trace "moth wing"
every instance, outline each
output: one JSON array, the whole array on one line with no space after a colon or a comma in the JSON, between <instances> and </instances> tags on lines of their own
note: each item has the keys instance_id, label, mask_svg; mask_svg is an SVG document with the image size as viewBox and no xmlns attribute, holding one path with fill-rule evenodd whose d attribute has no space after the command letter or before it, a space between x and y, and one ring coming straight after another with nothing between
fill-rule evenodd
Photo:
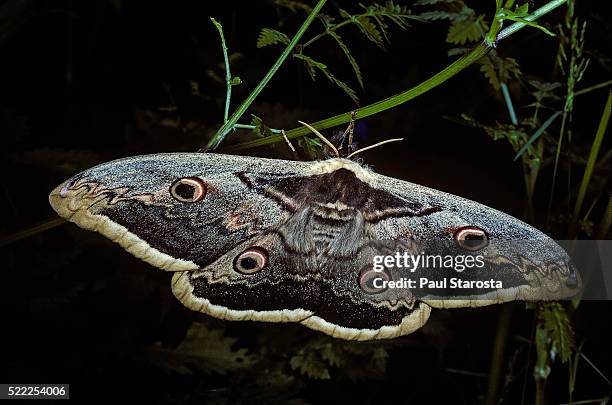
<instances>
[{"instance_id":1,"label":"moth wing","mask_svg":"<svg viewBox=\"0 0 612 405\"><path fill-rule=\"evenodd\" d=\"M248 320L272 322L299 322L311 316L318 308L320 297L320 276L303 264L313 259L308 253L288 252L284 249L282 240L276 232L267 232L235 247L210 264L197 271L178 272L173 275L172 285L173 293L184 305L193 310L209 314L218 318L232 320ZM266 256L266 266L253 273L240 272L235 265L241 254L254 246Z\"/></svg>"},{"instance_id":2,"label":"moth wing","mask_svg":"<svg viewBox=\"0 0 612 405\"><path fill-rule=\"evenodd\" d=\"M393 338L409 334L421 328L428 320L431 309L427 304L419 300L407 290L393 289L378 290L370 288L364 289L362 285L370 285L374 277L380 277L372 270L373 256L392 252L378 243L373 243L365 238L360 240L361 246L353 252L345 256L331 255L327 256L321 266L321 291L322 301L316 313L302 323L313 329L321 331L335 337L351 340L368 340Z\"/></svg>"},{"instance_id":3,"label":"moth wing","mask_svg":"<svg viewBox=\"0 0 612 405\"><path fill-rule=\"evenodd\" d=\"M173 271L195 270L206 266L245 241L286 218L288 214L283 207L251 187L248 176L267 176L298 175L308 168L308 163L259 158L200 153L171 153L140 156L112 161L87 170L64 182L51 192L49 199L52 206L59 215L85 229L97 231L120 245L132 254L157 267ZM170 188L177 179L198 178L204 187L204 196L200 201L188 203L173 198Z\"/></svg>"},{"instance_id":4,"label":"moth wing","mask_svg":"<svg viewBox=\"0 0 612 405\"><path fill-rule=\"evenodd\" d=\"M421 277L431 281L447 278L446 288L426 288L414 293L428 305L438 308L472 307L517 300L535 301L564 299L576 295L581 289L582 281L578 271L565 250L553 240L535 228L511 216L479 203L419 185L376 174L375 180L378 187L405 201L406 211L401 215L385 215L383 210L380 220L373 224L371 230L374 239L399 241L399 252L404 252L401 247L416 242L422 247L418 253L472 257L482 254L485 265L481 268L445 271L431 267L422 267L410 273L404 270L404 275L420 281ZM475 227L485 231L489 242L485 247L477 251L462 249L453 239L455 233L465 227ZM479 281L500 281L502 285L490 282L493 288L480 287ZM459 278L455 287L450 288L450 278Z\"/></svg>"}]
</instances>

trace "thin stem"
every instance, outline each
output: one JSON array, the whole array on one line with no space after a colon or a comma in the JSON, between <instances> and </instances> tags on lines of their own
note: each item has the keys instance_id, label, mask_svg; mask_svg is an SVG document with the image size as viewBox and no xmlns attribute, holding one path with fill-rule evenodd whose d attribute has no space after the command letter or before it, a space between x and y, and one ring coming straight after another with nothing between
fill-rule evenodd
<instances>
[{"instance_id":1,"label":"thin stem","mask_svg":"<svg viewBox=\"0 0 612 405\"><path fill-rule=\"evenodd\" d=\"M302 47L305 48L328 34L328 31L335 31L340 28L352 22L352 19L348 19L344 21L333 26L334 27L329 27L327 30L320 33L315 36L305 43Z\"/></svg>"},{"instance_id":2,"label":"thin stem","mask_svg":"<svg viewBox=\"0 0 612 405\"><path fill-rule=\"evenodd\" d=\"M518 125L518 121L517 116L514 109L509 90L506 84L505 83L501 83L501 85L500 85L508 111L509 114L513 125Z\"/></svg>"},{"instance_id":3,"label":"thin stem","mask_svg":"<svg viewBox=\"0 0 612 405\"><path fill-rule=\"evenodd\" d=\"M224 123L227 123L229 114L229 109L231 96L232 80L230 70L228 54L228 48L227 48L223 32L222 25L213 18L211 17L210 19L217 29L219 33L221 41L223 55L224 57L225 68L226 76L226 97L224 113Z\"/></svg>"},{"instance_id":4,"label":"thin stem","mask_svg":"<svg viewBox=\"0 0 612 405\"><path fill-rule=\"evenodd\" d=\"M609 120L612 113L612 91L608 91L608 96L597 130L594 141L593 141L585 169L580 186L577 199L575 205L573 214L571 218L569 230L569 237L572 238L576 235L579 216L583 205L589 183L595 167L596 162L606 131Z\"/></svg>"},{"instance_id":5,"label":"thin stem","mask_svg":"<svg viewBox=\"0 0 612 405\"><path fill-rule=\"evenodd\" d=\"M230 117L211 139L204 149L208 150L215 149L222 141L226 135L235 125L260 93L272 78L284 61L290 54L308 27L316 17L327 0L319 0L316 5L288 45L278 59L260 82L247 98L239 106Z\"/></svg>"},{"instance_id":6,"label":"thin stem","mask_svg":"<svg viewBox=\"0 0 612 405\"><path fill-rule=\"evenodd\" d=\"M558 7L566 2L568 0L553 0L536 10L530 15L525 17L524 20L529 21L534 21ZM497 41L502 40L513 34L526 26L526 24L522 22L516 22L507 28L501 31L497 37Z\"/></svg>"},{"instance_id":7,"label":"thin stem","mask_svg":"<svg viewBox=\"0 0 612 405\"><path fill-rule=\"evenodd\" d=\"M560 157L561 147L563 142L564 136L568 113L567 108L564 108L561 125L559 133L555 155L553 172L551 188L548 202L546 220L547 227L550 219L555 188L557 172L558 165Z\"/></svg>"},{"instance_id":8,"label":"thin stem","mask_svg":"<svg viewBox=\"0 0 612 405\"><path fill-rule=\"evenodd\" d=\"M410 89L396 95L355 110L355 119L361 119L373 115L400 105L436 87L479 59L492 49L481 43L469 53L427 80ZM319 130L337 126L351 121L351 112L347 112L310 124ZM239 150L275 143L283 139L281 136L272 136L243 143L227 148L228 151ZM305 128L299 127L285 132L288 138L296 138L307 134L310 132Z\"/></svg>"},{"instance_id":9,"label":"thin stem","mask_svg":"<svg viewBox=\"0 0 612 405\"><path fill-rule=\"evenodd\" d=\"M255 125L245 124L236 124L235 123L234 128L239 129L248 129L252 130L256 128L256 126ZM275 133L282 134L282 130L281 129L269 128L270 132Z\"/></svg>"},{"instance_id":10,"label":"thin stem","mask_svg":"<svg viewBox=\"0 0 612 405\"><path fill-rule=\"evenodd\" d=\"M609 397L604 397L602 398L586 400L575 401L565 404L560 404L563 405L576 405L597 404L606 404L609 399Z\"/></svg>"},{"instance_id":11,"label":"thin stem","mask_svg":"<svg viewBox=\"0 0 612 405\"><path fill-rule=\"evenodd\" d=\"M527 209L526 216L530 224L535 222L535 214L533 202L533 195L535 183L535 180L532 176L532 171L529 166L527 162L527 157L523 155L522 160L523 174L526 188L527 198Z\"/></svg>"},{"instance_id":12,"label":"thin stem","mask_svg":"<svg viewBox=\"0 0 612 405\"><path fill-rule=\"evenodd\" d=\"M5 246L12 243L39 233L67 223L66 219L60 218L52 218L44 222L21 230L12 234L0 237L0 247Z\"/></svg>"},{"instance_id":13,"label":"thin stem","mask_svg":"<svg viewBox=\"0 0 612 405\"><path fill-rule=\"evenodd\" d=\"M612 80L611 80L583 89L580 90L575 92L574 95L575 96L583 95L595 90L602 88L608 87L612 84Z\"/></svg>"},{"instance_id":14,"label":"thin stem","mask_svg":"<svg viewBox=\"0 0 612 405\"><path fill-rule=\"evenodd\" d=\"M503 357L506 350L507 340L509 333L513 306L508 305L501 305L499 312L496 335L494 343L493 352L491 356L491 360L490 369L488 375L488 383L487 394L485 402L486 405L495 405L499 403L499 391L504 363Z\"/></svg>"},{"instance_id":15,"label":"thin stem","mask_svg":"<svg viewBox=\"0 0 612 405\"><path fill-rule=\"evenodd\" d=\"M457 60L433 76L410 89L385 99L355 110L356 118L361 119L395 107L415 98L438 86L457 74L488 53L492 48L484 42L475 47L467 54ZM350 122L352 113L347 112L311 124L314 128L321 130ZM283 136L269 136L229 147L225 150L230 151L241 150L278 142L283 140ZM565 2L567 0L554 0L541 7L525 19L534 20L551 11ZM500 32L497 37L499 41L508 37L526 26L523 22L517 22ZM309 133L308 129L301 127L286 131L286 136L291 139L305 135Z\"/></svg>"}]
</instances>

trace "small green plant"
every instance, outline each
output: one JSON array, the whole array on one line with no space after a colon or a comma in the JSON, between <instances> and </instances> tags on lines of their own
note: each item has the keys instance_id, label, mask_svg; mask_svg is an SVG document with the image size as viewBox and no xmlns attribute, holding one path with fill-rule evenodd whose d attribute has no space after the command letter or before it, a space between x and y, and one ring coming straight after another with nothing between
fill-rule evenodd
<instances>
[{"instance_id":1,"label":"small green plant","mask_svg":"<svg viewBox=\"0 0 612 405\"><path fill-rule=\"evenodd\" d=\"M389 22L402 29L408 29L410 20L420 20L405 6L400 6L389 1L384 5L376 3L369 6L359 5L362 9L361 13L351 14L347 10L339 9L340 21L336 22L337 17L319 13L318 18L325 30L301 44L297 45L292 57L301 61L312 80L316 79L317 73L323 74L330 82L338 87L343 91L357 104L359 102L356 91L345 82L337 78L330 70L328 65L306 54L307 50L311 48L314 43L326 37L331 38L340 49L353 70L359 86L363 88L364 84L361 70L357 61L342 38L340 29L347 26L353 26L358 28L365 38L379 47L384 49L385 43L390 41ZM282 32L269 28L264 28L260 31L256 46L260 48L272 45L288 45L290 41L288 36ZM295 7L295 3L283 6ZM301 9L306 10L303 4Z\"/></svg>"}]
</instances>

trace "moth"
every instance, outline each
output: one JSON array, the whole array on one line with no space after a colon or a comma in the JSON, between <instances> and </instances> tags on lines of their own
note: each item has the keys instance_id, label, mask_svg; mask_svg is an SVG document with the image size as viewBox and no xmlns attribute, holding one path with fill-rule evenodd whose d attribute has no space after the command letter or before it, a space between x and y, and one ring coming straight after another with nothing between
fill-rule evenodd
<instances>
[{"instance_id":1,"label":"moth","mask_svg":"<svg viewBox=\"0 0 612 405\"><path fill-rule=\"evenodd\" d=\"M298 323L338 338L357 340L386 339L408 334L424 326L432 309L487 305L514 300L555 300L575 295L581 287L581 278L564 250L540 231L504 213L466 199L379 174L354 160L339 158L306 162L206 153L167 153L132 157L108 162L85 171L60 184L48 197L53 208L61 216L87 230L99 232L145 262L173 273L172 292L187 307L222 319ZM375 290L372 280L396 275L372 270L373 256L410 251L430 240L447 241L469 254L482 251L491 269L487 275L502 281L504 287L491 290L468 289L459 297L433 293L419 294L409 289ZM494 241L526 241L519 250Z\"/></svg>"}]
</instances>

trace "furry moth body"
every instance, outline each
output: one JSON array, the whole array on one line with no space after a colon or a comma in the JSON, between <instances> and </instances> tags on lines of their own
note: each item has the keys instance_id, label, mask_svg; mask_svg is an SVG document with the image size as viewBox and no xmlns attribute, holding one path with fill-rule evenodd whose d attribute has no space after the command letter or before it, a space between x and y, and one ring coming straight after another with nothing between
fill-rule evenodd
<instances>
[{"instance_id":1,"label":"furry moth body","mask_svg":"<svg viewBox=\"0 0 612 405\"><path fill-rule=\"evenodd\" d=\"M172 289L176 297L187 307L222 319L279 322L296 322L339 338L361 340L390 338L411 333L425 324L432 308L478 306L514 300L559 299L574 295L580 286L580 278L562 249L553 242L546 252L521 250L521 258L512 252L502 252L511 264L496 275L507 282L507 287L485 295L467 295L461 299L422 297L406 292L387 297L367 294L358 283L365 265L383 251L375 241L391 241L402 247L404 242L437 239L457 239L457 235L474 233L492 240L518 240L551 241L547 236L517 219L472 201L375 173L356 162L344 159L305 162L199 153L174 153L140 156L112 161L82 172L57 187L49 196L51 205L59 215L85 229L99 232L136 256L156 267L173 272Z\"/></svg>"}]
</instances>

